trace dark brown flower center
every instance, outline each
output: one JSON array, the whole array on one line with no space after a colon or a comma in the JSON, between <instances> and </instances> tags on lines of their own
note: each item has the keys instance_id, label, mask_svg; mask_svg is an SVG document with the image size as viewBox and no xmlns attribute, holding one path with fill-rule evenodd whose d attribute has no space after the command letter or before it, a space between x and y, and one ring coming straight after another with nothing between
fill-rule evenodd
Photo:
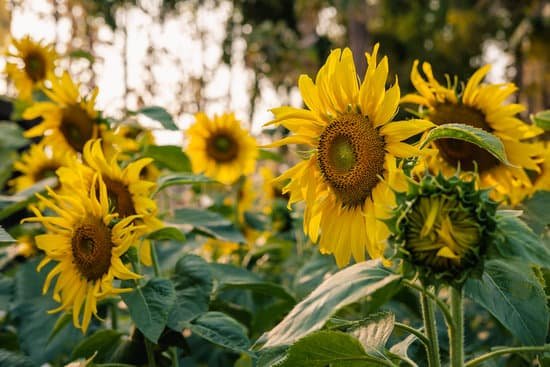
<instances>
[{"instance_id":1,"label":"dark brown flower center","mask_svg":"<svg viewBox=\"0 0 550 367\"><path fill-rule=\"evenodd\" d=\"M365 117L354 113L349 113L341 116L330 123L321 134L318 146L317 160L324 180L334 191L344 207L352 207L362 206L371 193L372 189L379 183L378 175L382 174L384 169L385 147L384 141L377 131Z\"/></svg>"},{"instance_id":2,"label":"dark brown flower center","mask_svg":"<svg viewBox=\"0 0 550 367\"><path fill-rule=\"evenodd\" d=\"M34 83L44 80L46 76L46 61L41 53L37 52L30 52L24 60L25 66L24 68L27 75Z\"/></svg>"},{"instance_id":3,"label":"dark brown flower center","mask_svg":"<svg viewBox=\"0 0 550 367\"><path fill-rule=\"evenodd\" d=\"M82 152L84 146L86 142L94 137L94 121L83 108L75 104L63 108L61 123L59 128L68 144L77 152Z\"/></svg>"},{"instance_id":4,"label":"dark brown flower center","mask_svg":"<svg viewBox=\"0 0 550 367\"><path fill-rule=\"evenodd\" d=\"M492 155L485 150L474 144L461 140L444 138L436 141L435 143L446 162L455 167L460 163L460 167L465 170L474 170L474 162L477 162L478 172L482 172L490 169L498 165L499 161ZM468 106L446 103L437 105L429 114L430 120L439 125L443 125L449 123L463 123L490 132L494 131L486 122L484 113L476 109Z\"/></svg>"},{"instance_id":5,"label":"dark brown flower center","mask_svg":"<svg viewBox=\"0 0 550 367\"><path fill-rule=\"evenodd\" d=\"M207 139L206 146L207 154L213 159L218 162L224 163L232 161L238 156L239 146L237 141L230 133L226 132L219 132L214 134Z\"/></svg>"},{"instance_id":6,"label":"dark brown flower center","mask_svg":"<svg viewBox=\"0 0 550 367\"><path fill-rule=\"evenodd\" d=\"M56 170L61 167L58 163L50 162L48 162L42 166L36 171L34 172L33 177L34 181L37 182L50 177L56 177Z\"/></svg>"},{"instance_id":7,"label":"dark brown flower center","mask_svg":"<svg viewBox=\"0 0 550 367\"><path fill-rule=\"evenodd\" d=\"M104 177L103 180L106 186L109 200L109 205L111 210L119 214L120 217L123 218L136 214L135 208L131 193L129 191L128 187L123 183L119 181Z\"/></svg>"},{"instance_id":8,"label":"dark brown flower center","mask_svg":"<svg viewBox=\"0 0 550 367\"><path fill-rule=\"evenodd\" d=\"M71 241L74 262L81 275L89 281L94 281L99 279L108 273L111 263L111 256L113 245L111 237L111 230L99 219L81 224L74 232Z\"/></svg>"}]
</instances>

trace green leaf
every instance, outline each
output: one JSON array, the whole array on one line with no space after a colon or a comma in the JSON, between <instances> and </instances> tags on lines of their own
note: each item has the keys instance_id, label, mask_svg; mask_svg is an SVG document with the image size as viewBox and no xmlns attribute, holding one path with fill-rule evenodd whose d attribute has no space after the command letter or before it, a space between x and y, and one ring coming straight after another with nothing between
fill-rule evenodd
<instances>
[{"instance_id":1,"label":"green leaf","mask_svg":"<svg viewBox=\"0 0 550 367\"><path fill-rule=\"evenodd\" d=\"M474 144L487 151L502 162L509 165L502 141L494 135L482 129L459 123L448 123L432 129L422 143L421 148L425 147L426 145L435 140L444 138L459 139Z\"/></svg>"},{"instance_id":2,"label":"green leaf","mask_svg":"<svg viewBox=\"0 0 550 367\"><path fill-rule=\"evenodd\" d=\"M518 339L525 345L539 345L544 344L547 333L549 318L548 311L546 307L546 297L542 286L536 278L528 265L516 261L490 260L485 263L485 271L481 280L470 279L466 282L465 289L466 295L489 311L499 321Z\"/></svg>"},{"instance_id":3,"label":"green leaf","mask_svg":"<svg viewBox=\"0 0 550 367\"><path fill-rule=\"evenodd\" d=\"M287 353L288 347L286 346L281 346L279 347L263 349L257 353L259 354L257 366L268 367L277 367L281 365L287 357Z\"/></svg>"},{"instance_id":4,"label":"green leaf","mask_svg":"<svg viewBox=\"0 0 550 367\"><path fill-rule=\"evenodd\" d=\"M176 209L174 217L170 222L177 224L187 224L192 226L195 228L195 232L211 237L231 242L244 243L245 239L241 232L227 219L218 213L202 209L189 208Z\"/></svg>"},{"instance_id":5,"label":"green leaf","mask_svg":"<svg viewBox=\"0 0 550 367\"><path fill-rule=\"evenodd\" d=\"M82 58L87 60L91 63L94 63L95 59L93 55L89 52L85 50L81 49L76 49L78 50L74 50L69 53L69 57L74 58Z\"/></svg>"},{"instance_id":6,"label":"green leaf","mask_svg":"<svg viewBox=\"0 0 550 367\"><path fill-rule=\"evenodd\" d=\"M186 324L186 327L190 329L193 333L215 344L240 353L251 354L250 348L250 342L247 336L247 329L241 324L234 319L223 313L219 312L207 312L191 322Z\"/></svg>"},{"instance_id":7,"label":"green leaf","mask_svg":"<svg viewBox=\"0 0 550 367\"><path fill-rule=\"evenodd\" d=\"M285 367L305 366L312 367L325 367L329 365L332 367L355 367L378 366L377 362L381 359L368 355L359 340L348 334L336 331L318 331L299 340L289 348L287 357L280 366Z\"/></svg>"},{"instance_id":8,"label":"green leaf","mask_svg":"<svg viewBox=\"0 0 550 367\"><path fill-rule=\"evenodd\" d=\"M38 182L29 188L14 195L10 196L4 196L0 195L0 221L19 211L24 209L30 204L38 200L34 194L44 192L47 187L54 187L58 181L56 177L50 177Z\"/></svg>"},{"instance_id":9,"label":"green leaf","mask_svg":"<svg viewBox=\"0 0 550 367\"><path fill-rule=\"evenodd\" d=\"M25 146L29 145L29 140L23 137L23 130L16 123L10 122L0 122L0 147L4 149L16 150Z\"/></svg>"},{"instance_id":10,"label":"green leaf","mask_svg":"<svg viewBox=\"0 0 550 367\"><path fill-rule=\"evenodd\" d=\"M73 360L81 358L87 359L94 355L97 351L97 356L92 360L97 363L108 361L117 347L123 334L115 330L107 329L103 330L99 330L83 340L76 346L72 353L71 358Z\"/></svg>"},{"instance_id":11,"label":"green leaf","mask_svg":"<svg viewBox=\"0 0 550 367\"><path fill-rule=\"evenodd\" d=\"M162 168L166 168L175 172L191 172L191 164L188 157L179 146L167 145L162 146L148 145L143 152L143 156L153 158L156 164Z\"/></svg>"},{"instance_id":12,"label":"green leaf","mask_svg":"<svg viewBox=\"0 0 550 367\"><path fill-rule=\"evenodd\" d=\"M34 367L35 365L33 361L27 357L23 355L12 352L4 349L0 349L0 366L19 367Z\"/></svg>"},{"instance_id":13,"label":"green leaf","mask_svg":"<svg viewBox=\"0 0 550 367\"><path fill-rule=\"evenodd\" d=\"M211 263L209 265L213 276L216 281L216 291L221 292L230 289L247 289L256 292L284 299L293 303L295 302L294 297L281 285L263 280L256 274L245 269L228 264Z\"/></svg>"},{"instance_id":14,"label":"green leaf","mask_svg":"<svg viewBox=\"0 0 550 367\"><path fill-rule=\"evenodd\" d=\"M175 123L172 117L164 108L157 106L152 106L148 107L144 107L139 110L135 112L130 112L133 114L142 114L155 121L160 122L162 126L166 129L175 131L179 130L178 126Z\"/></svg>"},{"instance_id":15,"label":"green leaf","mask_svg":"<svg viewBox=\"0 0 550 367\"><path fill-rule=\"evenodd\" d=\"M361 322L361 325L351 332L362 344L366 351L378 352L382 352L393 330L395 321L395 315L390 312L382 312L371 316L365 320Z\"/></svg>"},{"instance_id":16,"label":"green leaf","mask_svg":"<svg viewBox=\"0 0 550 367\"><path fill-rule=\"evenodd\" d=\"M13 299L14 291L14 281L12 278L1 275L0 278L0 310L7 311Z\"/></svg>"},{"instance_id":17,"label":"green leaf","mask_svg":"<svg viewBox=\"0 0 550 367\"><path fill-rule=\"evenodd\" d=\"M283 158L281 154L271 151L263 149L259 149L258 152L259 150L258 160L272 160L279 163L283 162Z\"/></svg>"},{"instance_id":18,"label":"green leaf","mask_svg":"<svg viewBox=\"0 0 550 367\"><path fill-rule=\"evenodd\" d=\"M545 130L550 130L550 110L544 110L546 111L541 111L533 115L531 115L531 119L535 125Z\"/></svg>"},{"instance_id":19,"label":"green leaf","mask_svg":"<svg viewBox=\"0 0 550 367\"><path fill-rule=\"evenodd\" d=\"M203 183L215 183L216 181L203 175L198 175L188 172L183 173L164 176L159 178L157 182L157 187L156 191L157 193L168 187L178 185L185 185Z\"/></svg>"},{"instance_id":20,"label":"green leaf","mask_svg":"<svg viewBox=\"0 0 550 367\"><path fill-rule=\"evenodd\" d=\"M168 319L168 315L176 300L176 296L174 286L171 281L165 279L153 278L146 283L144 287L136 288L131 292L127 293L122 293L121 296L127 306L131 317L140 331L152 342L157 343L158 339L165 327Z\"/></svg>"},{"instance_id":21,"label":"green leaf","mask_svg":"<svg viewBox=\"0 0 550 367\"><path fill-rule=\"evenodd\" d=\"M186 238L185 234L177 228L173 227L165 227L151 233L147 236L148 239L161 241L164 240L174 240L180 242L185 242Z\"/></svg>"},{"instance_id":22,"label":"green leaf","mask_svg":"<svg viewBox=\"0 0 550 367\"><path fill-rule=\"evenodd\" d=\"M401 276L394 273L383 267L379 261L370 260L353 265L338 272L327 279L307 297L297 305L293 309L276 327L261 337L258 343L265 343L263 348L273 347L281 345L289 345L307 334L320 329L333 314L343 307L364 298L379 303L385 302L396 291L400 284Z\"/></svg>"},{"instance_id":23,"label":"green leaf","mask_svg":"<svg viewBox=\"0 0 550 367\"><path fill-rule=\"evenodd\" d=\"M176 296L176 300L173 308L171 309L168 320L168 325L172 330L181 331L188 322L200 315L208 311L208 307L210 299L210 294L212 290L212 278L209 267L205 260L199 256L191 254L186 254L177 262L172 280L174 285Z\"/></svg>"},{"instance_id":24,"label":"green leaf","mask_svg":"<svg viewBox=\"0 0 550 367\"><path fill-rule=\"evenodd\" d=\"M541 234L550 224L550 207L550 191L537 191L536 193L522 203L522 208L524 209L523 218L526 221L536 234Z\"/></svg>"},{"instance_id":25,"label":"green leaf","mask_svg":"<svg viewBox=\"0 0 550 367\"><path fill-rule=\"evenodd\" d=\"M7 232L0 226L0 243L12 243L17 241Z\"/></svg>"},{"instance_id":26,"label":"green leaf","mask_svg":"<svg viewBox=\"0 0 550 367\"><path fill-rule=\"evenodd\" d=\"M12 175L13 171L13 164L17 158L16 150L0 148L0 188L4 187L6 181L10 179Z\"/></svg>"},{"instance_id":27,"label":"green leaf","mask_svg":"<svg viewBox=\"0 0 550 367\"><path fill-rule=\"evenodd\" d=\"M497 230L497 235L501 236L502 241L497 241L497 248L501 256L506 258L515 257L531 264L535 264L544 267L548 267L550 256L550 249L543 244L541 238L534 233L521 219L513 215L506 215L506 212L499 211L498 225Z\"/></svg>"}]
</instances>

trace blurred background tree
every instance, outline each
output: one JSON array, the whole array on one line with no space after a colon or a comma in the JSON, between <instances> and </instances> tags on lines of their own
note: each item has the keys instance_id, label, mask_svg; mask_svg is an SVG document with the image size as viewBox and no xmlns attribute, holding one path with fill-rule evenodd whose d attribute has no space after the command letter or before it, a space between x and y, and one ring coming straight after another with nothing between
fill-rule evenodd
<instances>
[{"instance_id":1,"label":"blurred background tree","mask_svg":"<svg viewBox=\"0 0 550 367\"><path fill-rule=\"evenodd\" d=\"M394 0L118 0L0 0L0 27L9 27L22 14L38 10L40 19L54 25L58 51L72 56L70 65L89 86L107 83L97 78L120 62L120 79L123 83L119 99L110 99L106 107L110 112L156 104L163 105L181 121L189 120L197 110L235 109L241 117L257 127L270 118L265 111L278 103L299 103L296 92L297 77L303 73L313 76L332 48L349 46L353 49L360 74L365 70L364 51L370 50L375 42L381 42L381 52L390 56L390 74L399 74L403 92L410 90L409 74L414 59L430 61L441 80L446 72L465 80L478 67L488 62L497 64L490 77L494 81L514 81L520 88L519 101L526 104L530 112L550 108L550 49L547 41L550 36L550 2L541 0L516 1L512 0L422 0L418 1ZM117 58L105 52L106 46L117 51ZM133 50L137 45L140 50L137 55Z\"/></svg>"}]
</instances>

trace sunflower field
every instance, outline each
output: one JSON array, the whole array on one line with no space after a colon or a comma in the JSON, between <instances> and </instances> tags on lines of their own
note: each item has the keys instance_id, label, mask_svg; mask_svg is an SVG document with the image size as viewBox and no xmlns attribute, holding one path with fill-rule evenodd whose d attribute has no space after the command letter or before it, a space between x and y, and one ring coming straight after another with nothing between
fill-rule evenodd
<instances>
[{"instance_id":1,"label":"sunflower field","mask_svg":"<svg viewBox=\"0 0 550 367\"><path fill-rule=\"evenodd\" d=\"M146 367L475 367L550 367L550 3L545 1L359 0L0 0L0 367L65 366Z\"/></svg>"}]
</instances>

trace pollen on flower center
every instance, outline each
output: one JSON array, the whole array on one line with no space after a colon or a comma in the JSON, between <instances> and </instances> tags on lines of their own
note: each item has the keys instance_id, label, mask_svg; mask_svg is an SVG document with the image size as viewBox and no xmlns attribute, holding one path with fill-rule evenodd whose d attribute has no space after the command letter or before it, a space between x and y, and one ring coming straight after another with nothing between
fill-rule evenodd
<instances>
[{"instance_id":1,"label":"pollen on flower center","mask_svg":"<svg viewBox=\"0 0 550 367\"><path fill-rule=\"evenodd\" d=\"M318 147L317 160L324 180L332 188L344 207L357 207L363 204L379 181L378 175L383 174L385 152L383 139L369 121L364 117L355 113L347 113L337 118L328 125L320 136Z\"/></svg>"},{"instance_id":2,"label":"pollen on flower center","mask_svg":"<svg viewBox=\"0 0 550 367\"><path fill-rule=\"evenodd\" d=\"M218 162L228 162L233 161L236 157L237 159L239 147L237 142L234 137L230 134L225 132L220 132L214 134L207 140L206 145L207 154L212 158Z\"/></svg>"},{"instance_id":3,"label":"pollen on flower center","mask_svg":"<svg viewBox=\"0 0 550 367\"><path fill-rule=\"evenodd\" d=\"M61 123L59 128L64 137L67 142L75 151L82 152L84 146L87 141L93 138L94 124L92 119L79 105L70 105L62 110L62 114Z\"/></svg>"},{"instance_id":4,"label":"pollen on flower center","mask_svg":"<svg viewBox=\"0 0 550 367\"><path fill-rule=\"evenodd\" d=\"M111 237L111 230L99 219L92 221L81 224L74 232L71 241L71 246L75 264L81 275L91 282L99 279L103 276L108 273L111 263L111 256L113 245Z\"/></svg>"},{"instance_id":5,"label":"pollen on flower center","mask_svg":"<svg viewBox=\"0 0 550 367\"><path fill-rule=\"evenodd\" d=\"M37 82L45 79L46 75L46 63L44 59L41 54L35 52L28 54L24 61L25 65L24 67L26 73L33 82Z\"/></svg>"},{"instance_id":6,"label":"pollen on flower center","mask_svg":"<svg viewBox=\"0 0 550 367\"><path fill-rule=\"evenodd\" d=\"M129 191L127 185L121 182L116 180L112 180L108 177L104 177L103 180L106 186L109 200L110 208L114 210L122 218L137 214L136 213L135 208L131 193Z\"/></svg>"},{"instance_id":7,"label":"pollen on flower center","mask_svg":"<svg viewBox=\"0 0 550 367\"><path fill-rule=\"evenodd\" d=\"M467 170L474 170L474 162L476 162L479 172L486 171L498 165L499 161L492 155L485 150L471 143L456 139L450 139L446 138L437 140L435 143L439 150L442 157L452 166L456 166L460 163L461 168ZM477 109L464 105L446 103L444 104L438 104L430 114L430 120L439 125L443 125L449 123L463 123L490 132L494 131L487 123L485 119L485 115Z\"/></svg>"}]
</instances>

